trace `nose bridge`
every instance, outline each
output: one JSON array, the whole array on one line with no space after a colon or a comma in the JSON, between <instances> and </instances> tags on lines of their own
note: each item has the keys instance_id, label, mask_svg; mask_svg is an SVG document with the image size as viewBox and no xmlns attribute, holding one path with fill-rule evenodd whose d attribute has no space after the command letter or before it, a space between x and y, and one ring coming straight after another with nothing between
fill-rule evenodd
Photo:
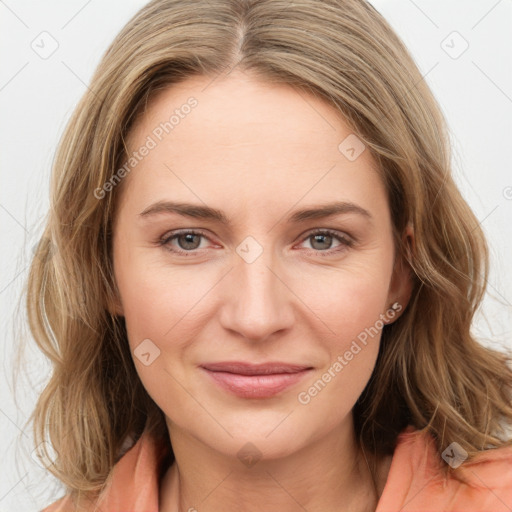
<instances>
[{"instance_id":1,"label":"nose bridge","mask_svg":"<svg viewBox=\"0 0 512 512\"><path fill-rule=\"evenodd\" d=\"M257 340L263 339L275 332L288 327L293 324L293 316L289 299L289 292L278 276L282 278L271 248L265 248L252 237L247 237L237 248L234 263L235 267L232 273L230 285L233 291L230 295L230 304L225 305L226 309L224 316L224 327L236 331L248 339Z\"/></svg>"}]
</instances>

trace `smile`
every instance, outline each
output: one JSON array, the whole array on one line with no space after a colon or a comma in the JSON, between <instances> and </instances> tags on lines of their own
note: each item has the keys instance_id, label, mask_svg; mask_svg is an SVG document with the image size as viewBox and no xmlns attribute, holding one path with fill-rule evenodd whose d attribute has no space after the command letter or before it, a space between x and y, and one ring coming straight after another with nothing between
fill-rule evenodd
<instances>
[{"instance_id":1,"label":"smile","mask_svg":"<svg viewBox=\"0 0 512 512\"><path fill-rule=\"evenodd\" d=\"M247 398L269 398L294 385L311 372L311 367L281 363L267 363L259 365L237 362L202 364L201 369L206 372L213 381L222 388L240 397Z\"/></svg>"}]
</instances>

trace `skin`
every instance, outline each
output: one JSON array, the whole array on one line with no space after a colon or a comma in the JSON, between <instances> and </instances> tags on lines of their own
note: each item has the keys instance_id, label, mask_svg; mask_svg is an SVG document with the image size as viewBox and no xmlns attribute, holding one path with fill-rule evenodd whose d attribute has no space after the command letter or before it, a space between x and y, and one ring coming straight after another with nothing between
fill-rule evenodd
<instances>
[{"instance_id":1,"label":"skin","mask_svg":"<svg viewBox=\"0 0 512 512\"><path fill-rule=\"evenodd\" d=\"M194 77L160 92L133 128L128 139L129 151L137 151L156 127L193 95L199 103L124 179L114 225L114 270L120 298L114 312L125 317L131 351L147 338L161 353L147 366L134 356L136 368L145 388L164 413L176 458L160 484L160 508L163 512L236 510L295 511L374 510L386 479L390 458L378 462L377 496L365 459L356 443L351 411L373 372L379 345L380 332L306 405L296 398L323 375L364 329L372 326L397 301L404 310L410 293L410 275L395 257L387 193L368 149L352 162L337 147L352 131L330 105L286 85L266 84L248 73L236 71L223 78ZM198 367L203 363L230 360L256 362L281 361L314 367L302 381L268 399L245 399L226 392ZM156 202L173 200L221 209L232 224L226 226L217 220L187 217L168 212L139 215ZM335 201L348 201L368 211L369 217L356 212L289 223L285 220L294 211ZM264 251L250 264L235 251L247 236L252 236ZM157 243L177 229L201 229L206 237L173 239L164 246ZM250 441L262 458L249 468L236 453ZM310 234L315 229L332 229L343 239L314 237ZM169 248L193 252L186 257L171 252Z\"/></svg>"}]
</instances>

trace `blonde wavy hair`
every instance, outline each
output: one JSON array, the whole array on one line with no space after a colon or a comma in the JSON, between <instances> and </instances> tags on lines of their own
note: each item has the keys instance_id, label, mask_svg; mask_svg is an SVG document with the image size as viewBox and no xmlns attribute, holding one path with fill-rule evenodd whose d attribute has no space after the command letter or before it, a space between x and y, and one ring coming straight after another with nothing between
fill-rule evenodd
<instances>
[{"instance_id":1,"label":"blonde wavy hair","mask_svg":"<svg viewBox=\"0 0 512 512\"><path fill-rule=\"evenodd\" d=\"M452 180L448 133L440 109L407 49L382 16L365 0L154 0L139 11L120 32L104 55L61 140L54 163L51 185L51 204L42 238L31 265L26 294L30 331L39 348L50 360L54 370L32 413L36 445L48 440L58 455L49 469L73 495L92 495L100 491L130 435L138 437L145 427L160 439L168 438L163 414L146 392L133 365L123 318L109 313L117 295L112 262L112 222L123 181L100 201L93 192L108 182L127 156L125 141L134 123L158 91L195 75L217 76L236 67L249 71L269 83L287 84L323 99L342 114L349 126L363 140L378 163L388 194L398 256L409 263L414 282L411 299L401 318L384 329L375 370L353 411L356 430L362 446L377 455L392 454L398 434L408 423L432 434L440 452L455 439L472 457L480 451L510 443L506 429L512 422L512 373L508 356L480 345L470 333L472 319L484 295L488 269L488 252L481 227ZM414 227L415 243L410 251L402 237L408 222Z\"/></svg>"}]
</instances>

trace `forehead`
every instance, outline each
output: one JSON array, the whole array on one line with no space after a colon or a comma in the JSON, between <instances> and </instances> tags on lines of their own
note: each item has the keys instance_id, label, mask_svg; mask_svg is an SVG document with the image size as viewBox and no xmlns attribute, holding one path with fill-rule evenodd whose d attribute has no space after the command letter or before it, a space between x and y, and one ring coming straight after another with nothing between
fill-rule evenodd
<instances>
[{"instance_id":1,"label":"forehead","mask_svg":"<svg viewBox=\"0 0 512 512\"><path fill-rule=\"evenodd\" d=\"M195 76L160 91L149 104L145 114L135 127L129 139L149 133L160 124L170 120L175 112L171 137L164 137L178 142L185 138L189 139L190 132L199 130L201 135L208 133L208 138L200 142L204 145L211 144L228 145L258 143L258 136L265 136L265 143L268 143L272 134L279 135L279 139L274 141L277 147L283 141L305 143L304 136L311 139L308 147L317 145L319 136L323 139L330 133L334 143L346 131L351 132L338 112L323 100L289 85L265 82L249 73L236 70L226 77L217 79L205 76ZM197 101L197 105L189 110L187 103L192 96ZM326 144L332 141L326 140Z\"/></svg>"},{"instance_id":2,"label":"forehead","mask_svg":"<svg viewBox=\"0 0 512 512\"><path fill-rule=\"evenodd\" d=\"M308 202L323 200L362 199L366 192L382 188L375 163L368 150L364 150L357 159L347 158L343 141L357 141L352 131L335 108L319 98L285 84L268 83L240 71L234 71L226 78L196 76L170 86L154 97L131 131L127 140L129 156L140 151L145 146L150 147L129 174L127 181L136 183L139 196L153 199L165 189L182 199L195 198L208 203L214 196L220 201L227 200L264 208L266 200L288 203L296 202L307 195Z\"/></svg>"}]
</instances>

